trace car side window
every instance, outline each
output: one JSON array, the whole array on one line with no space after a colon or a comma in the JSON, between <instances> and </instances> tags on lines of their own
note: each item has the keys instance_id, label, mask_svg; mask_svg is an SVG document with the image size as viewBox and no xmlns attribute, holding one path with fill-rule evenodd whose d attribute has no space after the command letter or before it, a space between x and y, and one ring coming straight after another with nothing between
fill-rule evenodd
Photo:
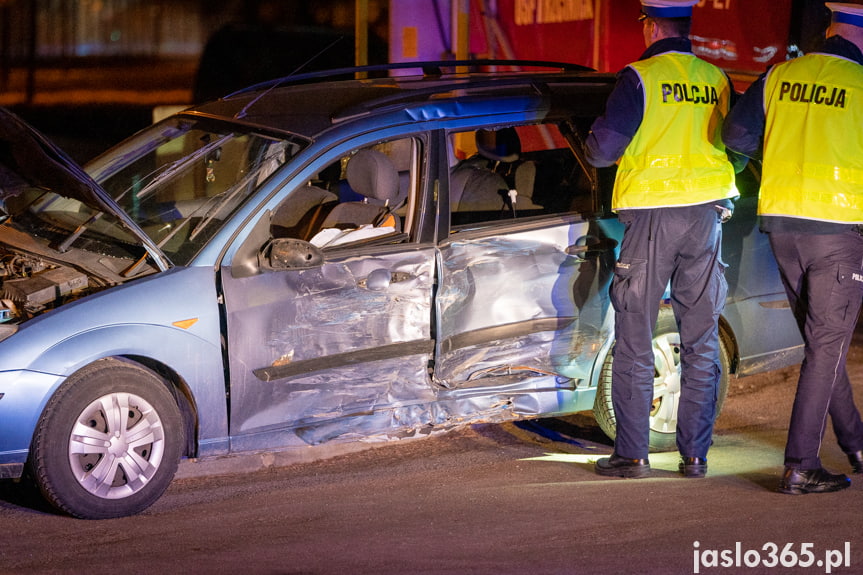
<instances>
[{"instance_id":1,"label":"car side window","mask_svg":"<svg viewBox=\"0 0 863 575\"><path fill-rule=\"evenodd\" d=\"M572 144L566 140L559 125L549 123L536 125L512 126L453 133L449 135L451 224L455 226L485 222L503 221L526 216L575 212L586 213L592 210L593 203L591 182L572 150Z\"/></svg>"},{"instance_id":2,"label":"car side window","mask_svg":"<svg viewBox=\"0 0 863 575\"><path fill-rule=\"evenodd\" d=\"M410 234L414 204L417 196L419 167L421 155L420 142L413 137L383 142L356 150L331 162L305 185L291 192L274 212L271 221L271 233L274 238L295 238L308 241L320 248L328 248L378 238L390 238L394 241L405 241Z\"/></svg>"}]
</instances>

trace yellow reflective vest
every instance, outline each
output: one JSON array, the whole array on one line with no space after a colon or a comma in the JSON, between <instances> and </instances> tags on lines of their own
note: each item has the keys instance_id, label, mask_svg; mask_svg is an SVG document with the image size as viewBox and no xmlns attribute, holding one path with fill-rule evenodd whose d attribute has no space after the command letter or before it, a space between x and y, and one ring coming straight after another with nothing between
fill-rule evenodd
<instances>
[{"instance_id":1,"label":"yellow reflective vest","mask_svg":"<svg viewBox=\"0 0 863 575\"><path fill-rule=\"evenodd\" d=\"M764 98L766 119L762 179L758 207L759 215L795 217L839 223L863 223L863 102L863 66L838 56L814 53L777 65L766 76Z\"/></svg>"},{"instance_id":2,"label":"yellow reflective vest","mask_svg":"<svg viewBox=\"0 0 863 575\"><path fill-rule=\"evenodd\" d=\"M729 110L731 85L721 70L689 53L667 52L630 64L642 80L645 102L642 123L619 161L612 203L613 210L695 205L737 196L734 170L727 158L721 138L722 125Z\"/></svg>"}]
</instances>

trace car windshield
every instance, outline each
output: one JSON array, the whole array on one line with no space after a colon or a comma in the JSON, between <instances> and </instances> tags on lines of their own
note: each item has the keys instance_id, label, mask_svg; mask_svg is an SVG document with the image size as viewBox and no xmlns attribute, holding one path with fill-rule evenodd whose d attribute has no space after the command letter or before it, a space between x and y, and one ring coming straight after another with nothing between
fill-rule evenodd
<instances>
[{"instance_id":1,"label":"car windshield","mask_svg":"<svg viewBox=\"0 0 863 575\"><path fill-rule=\"evenodd\" d=\"M301 145L295 142L256 133L223 124L176 117L154 126L88 164L87 171L162 250L175 265L186 265L223 224L263 182L300 149Z\"/></svg>"}]
</instances>

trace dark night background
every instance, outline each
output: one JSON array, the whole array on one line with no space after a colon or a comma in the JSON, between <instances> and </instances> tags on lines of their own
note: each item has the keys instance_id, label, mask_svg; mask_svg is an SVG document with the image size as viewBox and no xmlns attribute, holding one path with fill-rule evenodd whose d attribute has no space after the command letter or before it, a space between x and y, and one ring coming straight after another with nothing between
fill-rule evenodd
<instances>
[{"instance_id":1,"label":"dark night background","mask_svg":"<svg viewBox=\"0 0 863 575\"><path fill-rule=\"evenodd\" d=\"M184 106L224 95L237 88L300 71L307 71L353 65L355 0L0 0L0 106L8 107L50 137L81 163L150 123L158 106ZM824 0L776 0L792 4L792 23L788 32L788 53L807 52L817 48L829 19ZM391 28L389 4L407 0L368 0L369 64L385 63Z\"/></svg>"}]
</instances>

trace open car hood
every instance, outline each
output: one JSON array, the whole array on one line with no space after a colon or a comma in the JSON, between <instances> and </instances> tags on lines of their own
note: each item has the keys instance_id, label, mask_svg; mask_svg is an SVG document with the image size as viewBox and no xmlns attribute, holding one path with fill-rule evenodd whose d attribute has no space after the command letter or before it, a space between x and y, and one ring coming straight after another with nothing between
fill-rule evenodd
<instances>
[{"instance_id":1,"label":"open car hood","mask_svg":"<svg viewBox=\"0 0 863 575\"><path fill-rule=\"evenodd\" d=\"M138 237L162 270L169 267L164 255L146 234L142 231L97 182L90 177L87 172L45 136L7 109L0 107L0 224L8 217L4 203L7 198L15 196L32 187L44 189L64 197L76 200L97 211L113 214L124 223L133 234Z\"/></svg>"},{"instance_id":2,"label":"open car hood","mask_svg":"<svg viewBox=\"0 0 863 575\"><path fill-rule=\"evenodd\" d=\"M19 194L28 187L36 187L46 189L65 197L78 200L94 209L122 215L121 210L89 175L68 156L48 139L7 109L0 107L0 201Z\"/></svg>"}]
</instances>

